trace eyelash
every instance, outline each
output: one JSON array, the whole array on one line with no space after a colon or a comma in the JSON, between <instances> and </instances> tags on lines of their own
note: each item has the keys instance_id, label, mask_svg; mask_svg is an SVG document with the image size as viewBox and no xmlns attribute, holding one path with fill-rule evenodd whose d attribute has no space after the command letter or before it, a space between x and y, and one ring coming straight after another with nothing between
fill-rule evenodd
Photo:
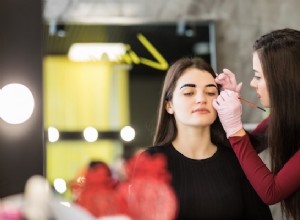
<instances>
[{"instance_id":1,"label":"eyelash","mask_svg":"<svg viewBox=\"0 0 300 220\"><path fill-rule=\"evenodd\" d=\"M209 96L214 96L217 94L213 92L207 92L205 93ZM190 92L188 93L184 93L185 96L190 96L194 94L194 92Z\"/></svg>"},{"instance_id":2,"label":"eyelash","mask_svg":"<svg viewBox=\"0 0 300 220\"><path fill-rule=\"evenodd\" d=\"M210 96L215 96L217 94L213 92L208 92L205 94L208 94Z\"/></svg>"},{"instance_id":3,"label":"eyelash","mask_svg":"<svg viewBox=\"0 0 300 220\"><path fill-rule=\"evenodd\" d=\"M194 94L193 92L187 92L189 93L184 93L185 96L190 96Z\"/></svg>"},{"instance_id":4,"label":"eyelash","mask_svg":"<svg viewBox=\"0 0 300 220\"><path fill-rule=\"evenodd\" d=\"M262 78L259 76L254 76L253 78L257 80L260 80Z\"/></svg>"}]
</instances>

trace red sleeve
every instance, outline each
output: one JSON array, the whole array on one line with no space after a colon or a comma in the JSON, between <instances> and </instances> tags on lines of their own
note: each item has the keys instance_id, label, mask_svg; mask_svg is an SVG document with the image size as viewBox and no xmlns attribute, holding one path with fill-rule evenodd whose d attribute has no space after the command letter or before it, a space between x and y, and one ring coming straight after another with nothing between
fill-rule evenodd
<instances>
[{"instance_id":1,"label":"red sleeve","mask_svg":"<svg viewBox=\"0 0 300 220\"><path fill-rule=\"evenodd\" d=\"M258 125L251 133L251 135L262 134L260 133L265 133L266 130L268 125L269 119L269 117L266 118L258 124Z\"/></svg>"},{"instance_id":2,"label":"red sleeve","mask_svg":"<svg viewBox=\"0 0 300 220\"><path fill-rule=\"evenodd\" d=\"M300 149L294 155L284 166L279 172L275 175L269 170L260 158L255 151L252 146L248 135L241 137L230 137L230 142L237 157L245 173L251 184L264 202L269 205L274 204L286 198L298 189L300 189Z\"/></svg>"}]
</instances>

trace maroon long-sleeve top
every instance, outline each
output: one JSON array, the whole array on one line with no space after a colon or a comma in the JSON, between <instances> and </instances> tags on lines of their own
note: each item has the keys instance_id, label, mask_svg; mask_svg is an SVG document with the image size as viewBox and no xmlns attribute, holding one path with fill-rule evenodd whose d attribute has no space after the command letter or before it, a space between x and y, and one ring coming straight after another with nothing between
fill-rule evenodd
<instances>
[{"instance_id":1,"label":"maroon long-sleeve top","mask_svg":"<svg viewBox=\"0 0 300 220\"><path fill-rule=\"evenodd\" d=\"M265 203L270 205L281 201L286 198L294 192L300 189L300 149L292 156L277 174L272 173L258 155L251 144L249 135L247 134L241 137L230 137L229 139L233 149L248 179L258 194ZM264 132L266 128L267 124L268 118L259 124L257 128L252 132L257 133Z\"/></svg>"}]
</instances>

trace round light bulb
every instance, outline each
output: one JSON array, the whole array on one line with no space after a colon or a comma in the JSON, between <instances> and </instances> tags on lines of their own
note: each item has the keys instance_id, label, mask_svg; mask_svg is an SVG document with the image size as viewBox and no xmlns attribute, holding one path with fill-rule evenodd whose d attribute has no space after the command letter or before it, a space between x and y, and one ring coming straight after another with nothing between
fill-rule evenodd
<instances>
[{"instance_id":1,"label":"round light bulb","mask_svg":"<svg viewBox=\"0 0 300 220\"><path fill-rule=\"evenodd\" d=\"M34 99L32 94L30 90L25 86L21 84L13 83L14 84L9 84L3 87L0 91L0 107L1 105L0 116L1 118L8 123L13 124L20 124L24 122L30 118L33 112L34 106Z\"/></svg>"},{"instance_id":2,"label":"round light bulb","mask_svg":"<svg viewBox=\"0 0 300 220\"><path fill-rule=\"evenodd\" d=\"M135 137L135 130L130 126L125 126L125 127L121 129L120 135L123 140L127 142L128 142L132 141Z\"/></svg>"}]
</instances>

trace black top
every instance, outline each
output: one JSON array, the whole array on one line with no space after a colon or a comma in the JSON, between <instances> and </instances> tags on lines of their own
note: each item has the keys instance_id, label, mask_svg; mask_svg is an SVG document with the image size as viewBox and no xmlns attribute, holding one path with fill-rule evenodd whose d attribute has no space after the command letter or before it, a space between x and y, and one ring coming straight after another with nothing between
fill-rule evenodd
<instances>
[{"instance_id":1,"label":"black top","mask_svg":"<svg viewBox=\"0 0 300 220\"><path fill-rule=\"evenodd\" d=\"M187 158L175 149L171 143L164 146L151 147L146 150L150 154L161 153L166 156L168 164L168 168L173 178L172 183L179 202L179 208L178 219L229 219L254 220L259 219L263 220L272 219L272 216L268 206L263 203L247 180L232 149L222 147L218 147L216 153L210 158L198 160Z\"/></svg>"}]
</instances>

